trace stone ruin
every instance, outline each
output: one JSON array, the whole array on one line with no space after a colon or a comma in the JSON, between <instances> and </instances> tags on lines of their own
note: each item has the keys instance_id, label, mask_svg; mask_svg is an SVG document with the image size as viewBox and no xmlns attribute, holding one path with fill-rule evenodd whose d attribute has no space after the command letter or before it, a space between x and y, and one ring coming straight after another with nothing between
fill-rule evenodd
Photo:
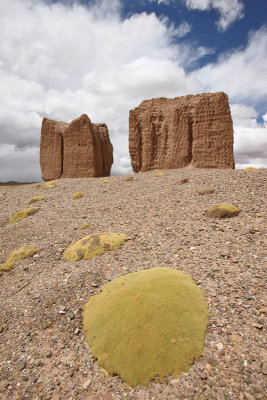
<instances>
[{"instance_id":1,"label":"stone ruin","mask_svg":"<svg viewBox=\"0 0 267 400\"><path fill-rule=\"evenodd\" d=\"M110 141L108 131L106 124L93 124L87 115L83 114L78 118L68 124L64 122L58 122L44 118L42 124L40 150L40 162L42 174L42 178L46 181L62 178L73 178L94 177L109 176L113 160L113 147Z\"/></svg>"},{"instance_id":2,"label":"stone ruin","mask_svg":"<svg viewBox=\"0 0 267 400\"><path fill-rule=\"evenodd\" d=\"M184 96L171 99L159 98L144 101L137 107L129 112L129 148L132 165L134 172L143 172L158 169L172 169L188 167L203 168L234 168L233 143L233 125L227 95L223 92Z\"/></svg>"}]
</instances>

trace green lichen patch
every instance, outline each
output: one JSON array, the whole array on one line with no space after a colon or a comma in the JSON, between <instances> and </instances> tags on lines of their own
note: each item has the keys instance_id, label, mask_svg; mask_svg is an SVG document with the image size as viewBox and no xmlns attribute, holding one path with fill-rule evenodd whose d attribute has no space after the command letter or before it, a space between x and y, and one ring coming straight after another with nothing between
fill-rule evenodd
<instances>
[{"instance_id":1,"label":"green lichen patch","mask_svg":"<svg viewBox=\"0 0 267 400\"><path fill-rule=\"evenodd\" d=\"M179 271L161 267L128 274L114 279L103 287L101 293L91 298L85 307L83 315L83 325L92 355L97 359L100 366L104 368L111 374L117 374L127 383L134 386L139 385L147 386L153 378L163 378L172 375L176 376L182 372L187 372L193 363L202 354L208 318L208 312L207 305L202 292L187 275Z\"/></svg>"},{"instance_id":2,"label":"green lichen patch","mask_svg":"<svg viewBox=\"0 0 267 400\"><path fill-rule=\"evenodd\" d=\"M35 196L31 198L27 201L27 204L31 204L42 200L44 199L44 196Z\"/></svg>"},{"instance_id":3,"label":"green lichen patch","mask_svg":"<svg viewBox=\"0 0 267 400\"><path fill-rule=\"evenodd\" d=\"M218 205L210 208L207 210L206 214L208 217L219 218L228 218L236 216L240 211L240 209L234 205L232 204L224 203L222 203Z\"/></svg>"},{"instance_id":4,"label":"green lichen patch","mask_svg":"<svg viewBox=\"0 0 267 400\"><path fill-rule=\"evenodd\" d=\"M243 170L248 171L258 170L258 168L254 167L248 167Z\"/></svg>"},{"instance_id":5,"label":"green lichen patch","mask_svg":"<svg viewBox=\"0 0 267 400\"><path fill-rule=\"evenodd\" d=\"M160 177L164 175L164 173L160 172L158 172L154 174L154 177Z\"/></svg>"},{"instance_id":6,"label":"green lichen patch","mask_svg":"<svg viewBox=\"0 0 267 400\"><path fill-rule=\"evenodd\" d=\"M31 257L39 251L32 245L26 245L18 249L13 251L7 258L3 264L0 264L0 274L1 276L4 271L8 271L14 267L14 263L19 260Z\"/></svg>"},{"instance_id":7,"label":"green lichen patch","mask_svg":"<svg viewBox=\"0 0 267 400\"><path fill-rule=\"evenodd\" d=\"M134 177L132 176L127 176L129 177L125 177L124 180L125 181L133 181L134 179Z\"/></svg>"},{"instance_id":8,"label":"green lichen patch","mask_svg":"<svg viewBox=\"0 0 267 400\"><path fill-rule=\"evenodd\" d=\"M39 209L36 207L32 207L19 211L11 216L10 221L9 219L9 224L18 222L19 221L25 218L34 214Z\"/></svg>"},{"instance_id":9,"label":"green lichen patch","mask_svg":"<svg viewBox=\"0 0 267 400\"><path fill-rule=\"evenodd\" d=\"M86 229L91 225L89 224L85 224L81 226L80 229L82 230Z\"/></svg>"},{"instance_id":10,"label":"green lichen patch","mask_svg":"<svg viewBox=\"0 0 267 400\"><path fill-rule=\"evenodd\" d=\"M199 193L199 195L211 194L214 193L215 190L213 188L205 187L201 189L200 189L198 193Z\"/></svg>"},{"instance_id":11,"label":"green lichen patch","mask_svg":"<svg viewBox=\"0 0 267 400\"><path fill-rule=\"evenodd\" d=\"M119 249L118 248L126 242L127 238L125 234L113 233L101 233L99 234L93 234L86 236L80 240L76 242L66 249L63 254L63 258L69 260L74 261L78 261L82 259L89 259L102 254L106 251Z\"/></svg>"},{"instance_id":12,"label":"green lichen patch","mask_svg":"<svg viewBox=\"0 0 267 400\"><path fill-rule=\"evenodd\" d=\"M84 193L85 192L77 192L73 195L73 199L78 199L82 197L83 197Z\"/></svg>"}]
</instances>

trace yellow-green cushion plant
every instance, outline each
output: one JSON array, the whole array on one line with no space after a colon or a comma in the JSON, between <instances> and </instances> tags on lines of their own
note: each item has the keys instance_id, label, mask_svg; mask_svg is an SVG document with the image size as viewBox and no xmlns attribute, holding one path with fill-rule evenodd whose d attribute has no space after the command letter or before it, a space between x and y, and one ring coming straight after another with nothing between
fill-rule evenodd
<instances>
[{"instance_id":1,"label":"yellow-green cushion plant","mask_svg":"<svg viewBox=\"0 0 267 400\"><path fill-rule=\"evenodd\" d=\"M101 293L91 298L85 307L83 318L83 325L92 355L97 359L100 366L106 369L109 373L118 375L127 383L134 386L139 385L147 386L153 378L163 378L171 375L176 376L182 372L188 371L193 363L202 354L208 318L208 308L201 289L197 287L190 277L179 271L163 267L159 267L128 274L114 279L103 287Z\"/></svg>"},{"instance_id":2,"label":"yellow-green cushion plant","mask_svg":"<svg viewBox=\"0 0 267 400\"><path fill-rule=\"evenodd\" d=\"M47 184L46 182L43 186L44 189L48 189L56 187L55 186L55 184L47 182Z\"/></svg>"},{"instance_id":3,"label":"yellow-green cushion plant","mask_svg":"<svg viewBox=\"0 0 267 400\"><path fill-rule=\"evenodd\" d=\"M245 171L258 170L258 168L254 167L248 167L244 169Z\"/></svg>"},{"instance_id":4,"label":"yellow-green cushion plant","mask_svg":"<svg viewBox=\"0 0 267 400\"><path fill-rule=\"evenodd\" d=\"M37 183L33 185L35 186L34 187L38 188L42 186L42 183Z\"/></svg>"},{"instance_id":5,"label":"yellow-green cushion plant","mask_svg":"<svg viewBox=\"0 0 267 400\"><path fill-rule=\"evenodd\" d=\"M132 176L127 176L129 177L125 177L124 180L127 181L131 181L135 178Z\"/></svg>"},{"instance_id":6,"label":"yellow-green cushion plant","mask_svg":"<svg viewBox=\"0 0 267 400\"><path fill-rule=\"evenodd\" d=\"M9 219L9 224L18 222L19 221L25 218L34 214L38 209L37 207L32 207L19 211L11 216L10 221Z\"/></svg>"},{"instance_id":7,"label":"yellow-green cushion plant","mask_svg":"<svg viewBox=\"0 0 267 400\"><path fill-rule=\"evenodd\" d=\"M160 177L164 175L164 173L158 172L154 174L154 177Z\"/></svg>"},{"instance_id":8,"label":"yellow-green cushion plant","mask_svg":"<svg viewBox=\"0 0 267 400\"><path fill-rule=\"evenodd\" d=\"M105 180L103 180L102 183L109 183L109 180L107 179Z\"/></svg>"},{"instance_id":9,"label":"yellow-green cushion plant","mask_svg":"<svg viewBox=\"0 0 267 400\"><path fill-rule=\"evenodd\" d=\"M15 250L7 257L6 261L2 264L0 264L0 275L2 275L3 271L7 271L13 268L14 267L14 263L19 260L31 257L39 251L32 245L25 245L25 246L18 248L20 249Z\"/></svg>"},{"instance_id":10,"label":"yellow-green cushion plant","mask_svg":"<svg viewBox=\"0 0 267 400\"><path fill-rule=\"evenodd\" d=\"M27 201L27 204L31 204L42 200L44 199L44 196L35 196L31 198Z\"/></svg>"},{"instance_id":11,"label":"yellow-green cushion plant","mask_svg":"<svg viewBox=\"0 0 267 400\"><path fill-rule=\"evenodd\" d=\"M80 229L82 230L86 229L91 225L89 224L85 224L81 226Z\"/></svg>"},{"instance_id":12,"label":"yellow-green cushion plant","mask_svg":"<svg viewBox=\"0 0 267 400\"><path fill-rule=\"evenodd\" d=\"M106 251L119 249L118 248L126 242L127 238L125 234L113 233L101 233L99 234L93 234L86 236L82 239L76 242L66 249L63 254L63 258L69 260L74 261L78 261L82 259L89 259L102 254Z\"/></svg>"},{"instance_id":13,"label":"yellow-green cushion plant","mask_svg":"<svg viewBox=\"0 0 267 400\"><path fill-rule=\"evenodd\" d=\"M84 192L77 192L73 195L73 199L77 199L81 198L84 194Z\"/></svg>"},{"instance_id":14,"label":"yellow-green cushion plant","mask_svg":"<svg viewBox=\"0 0 267 400\"><path fill-rule=\"evenodd\" d=\"M219 204L219 205L209 208L206 214L208 217L219 218L227 218L236 216L240 211L240 209L234 205L232 204L224 203Z\"/></svg>"}]
</instances>

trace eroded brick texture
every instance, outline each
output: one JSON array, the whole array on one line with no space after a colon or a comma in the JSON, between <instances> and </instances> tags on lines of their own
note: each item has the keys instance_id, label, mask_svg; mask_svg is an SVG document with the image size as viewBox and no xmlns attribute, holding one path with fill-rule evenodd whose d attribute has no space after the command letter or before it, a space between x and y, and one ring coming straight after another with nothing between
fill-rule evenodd
<instances>
[{"instance_id":1,"label":"eroded brick texture","mask_svg":"<svg viewBox=\"0 0 267 400\"><path fill-rule=\"evenodd\" d=\"M187 167L204 168L234 168L233 143L233 125L227 95L223 92L184 96L171 99L159 98L144 101L137 107L129 112L129 148L132 165L135 172L159 169L171 169Z\"/></svg>"},{"instance_id":2,"label":"eroded brick texture","mask_svg":"<svg viewBox=\"0 0 267 400\"><path fill-rule=\"evenodd\" d=\"M61 178L71 178L94 177L109 176L111 167L113 162L113 148L109 138L108 130L106 124L93 124L85 113L69 124L62 122L58 122L44 118L41 131L40 158L40 162L42 174L42 178L46 181Z\"/></svg>"}]
</instances>

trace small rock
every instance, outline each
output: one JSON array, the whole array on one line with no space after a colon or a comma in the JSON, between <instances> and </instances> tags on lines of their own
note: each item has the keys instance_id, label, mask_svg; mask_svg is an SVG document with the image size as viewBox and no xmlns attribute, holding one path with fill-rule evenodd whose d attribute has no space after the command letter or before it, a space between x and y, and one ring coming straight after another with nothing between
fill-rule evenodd
<instances>
[{"instance_id":1,"label":"small rock","mask_svg":"<svg viewBox=\"0 0 267 400\"><path fill-rule=\"evenodd\" d=\"M207 374L206 374L202 372L202 373L199 374L199 375L202 380L206 380L207 378Z\"/></svg>"},{"instance_id":2,"label":"small rock","mask_svg":"<svg viewBox=\"0 0 267 400\"><path fill-rule=\"evenodd\" d=\"M74 312L73 314L72 311L69 315L69 319L72 320L75 318Z\"/></svg>"},{"instance_id":3,"label":"small rock","mask_svg":"<svg viewBox=\"0 0 267 400\"><path fill-rule=\"evenodd\" d=\"M169 382L174 385L179 383L179 378L175 378L177 379L173 379Z\"/></svg>"},{"instance_id":4,"label":"small rock","mask_svg":"<svg viewBox=\"0 0 267 400\"><path fill-rule=\"evenodd\" d=\"M253 326L258 329L260 330L263 329L263 325L262 324L254 323L253 322Z\"/></svg>"},{"instance_id":5,"label":"small rock","mask_svg":"<svg viewBox=\"0 0 267 400\"><path fill-rule=\"evenodd\" d=\"M74 335L78 335L80 333L80 329L78 328L77 327L74 331Z\"/></svg>"},{"instance_id":6,"label":"small rock","mask_svg":"<svg viewBox=\"0 0 267 400\"><path fill-rule=\"evenodd\" d=\"M219 385L222 387L226 387L227 386L227 382L223 379L219 381Z\"/></svg>"},{"instance_id":7,"label":"small rock","mask_svg":"<svg viewBox=\"0 0 267 400\"><path fill-rule=\"evenodd\" d=\"M51 358L52 354L52 352L50 350L46 352L45 357L47 358Z\"/></svg>"},{"instance_id":8,"label":"small rock","mask_svg":"<svg viewBox=\"0 0 267 400\"><path fill-rule=\"evenodd\" d=\"M82 386L84 390L88 389L91 384L91 379L89 379L82 385L84 386Z\"/></svg>"},{"instance_id":9,"label":"small rock","mask_svg":"<svg viewBox=\"0 0 267 400\"><path fill-rule=\"evenodd\" d=\"M26 363L24 361L20 361L18 364L18 370L21 371L26 367Z\"/></svg>"},{"instance_id":10,"label":"small rock","mask_svg":"<svg viewBox=\"0 0 267 400\"><path fill-rule=\"evenodd\" d=\"M255 400L255 397L249 393L248 392L244 392L245 399L250 400Z\"/></svg>"},{"instance_id":11,"label":"small rock","mask_svg":"<svg viewBox=\"0 0 267 400\"><path fill-rule=\"evenodd\" d=\"M221 342L216 345L216 346L219 351L222 351L224 346L223 347L223 342L222 344Z\"/></svg>"},{"instance_id":12,"label":"small rock","mask_svg":"<svg viewBox=\"0 0 267 400\"><path fill-rule=\"evenodd\" d=\"M92 282L91 285L93 287L98 287L98 284L96 282Z\"/></svg>"}]
</instances>

